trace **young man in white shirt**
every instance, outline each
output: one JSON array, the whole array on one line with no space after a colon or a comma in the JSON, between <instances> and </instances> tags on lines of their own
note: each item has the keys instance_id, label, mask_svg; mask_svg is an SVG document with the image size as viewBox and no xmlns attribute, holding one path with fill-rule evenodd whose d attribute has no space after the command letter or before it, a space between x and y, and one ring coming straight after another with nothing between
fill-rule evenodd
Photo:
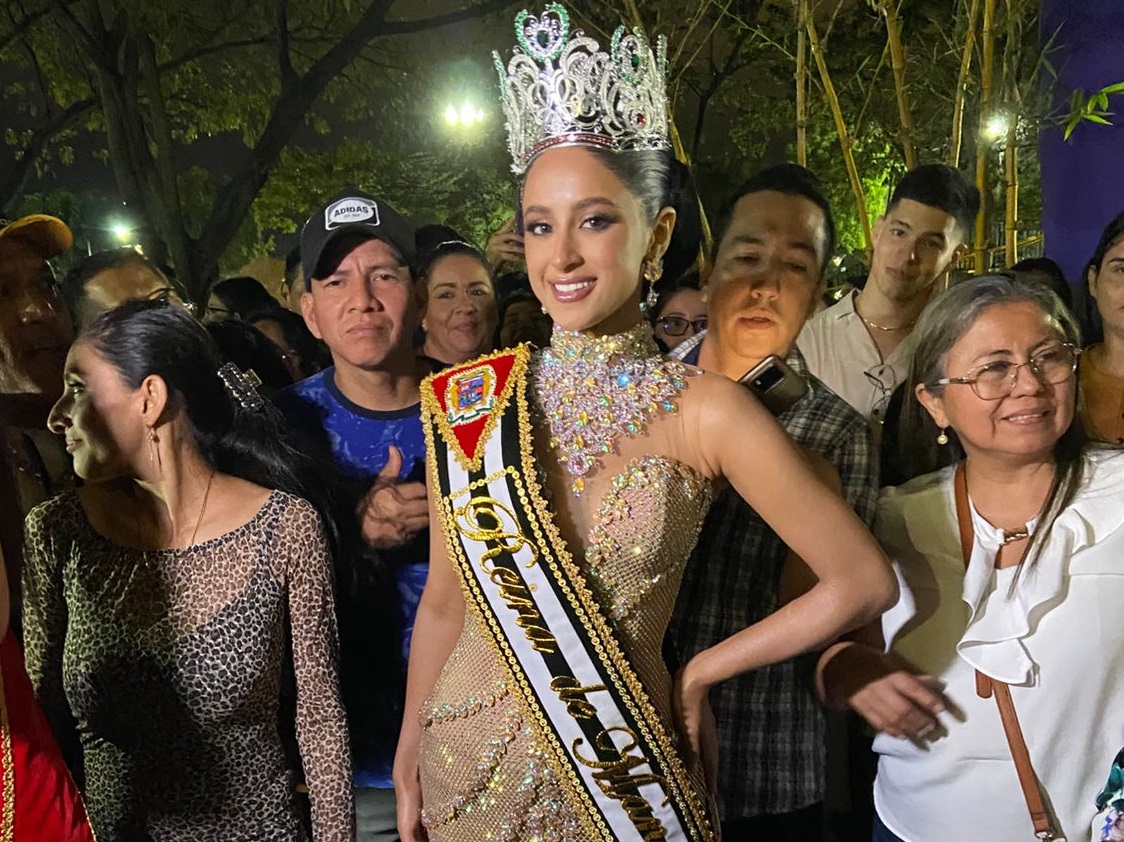
<instances>
[{"instance_id":1,"label":"young man in white shirt","mask_svg":"<svg viewBox=\"0 0 1124 842\"><path fill-rule=\"evenodd\" d=\"M810 320L796 340L811 372L856 409L878 430L894 388L905 380L912 357L911 330L942 277L964 255L979 207L979 193L959 171L942 164L921 165L907 173L895 188L885 213L875 222L870 272L864 287Z\"/></svg>"}]
</instances>

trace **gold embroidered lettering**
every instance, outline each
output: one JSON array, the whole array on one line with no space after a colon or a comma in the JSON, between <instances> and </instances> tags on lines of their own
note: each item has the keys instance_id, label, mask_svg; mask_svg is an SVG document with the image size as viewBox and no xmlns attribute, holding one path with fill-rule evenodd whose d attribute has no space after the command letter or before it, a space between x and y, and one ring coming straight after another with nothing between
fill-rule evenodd
<instances>
[{"instance_id":1,"label":"gold embroidered lettering","mask_svg":"<svg viewBox=\"0 0 1124 842\"><path fill-rule=\"evenodd\" d=\"M584 697L588 693L606 690L604 684L582 686L576 678L571 676L557 676L551 680L550 686L566 704L568 713L575 718L582 719L590 719L596 715L596 708Z\"/></svg>"},{"instance_id":2,"label":"gold embroidered lettering","mask_svg":"<svg viewBox=\"0 0 1124 842\"><path fill-rule=\"evenodd\" d=\"M620 802L634 825L646 841L666 840L666 831L659 819L652 814L651 804L644 798L636 793L637 787L653 783L658 784L666 790L665 777L651 773L635 774L632 770L647 763L643 754L629 754L638 747L639 739L631 729L620 726L600 731L594 742L598 750L606 754L615 755L615 759L604 761L597 758L587 759L578 751L583 739L575 740L572 748L575 758L584 765L597 770L592 775L601 790L608 796ZM615 731L628 735L629 741L623 748L618 749L611 738Z\"/></svg>"},{"instance_id":3,"label":"gold embroidered lettering","mask_svg":"<svg viewBox=\"0 0 1124 842\"><path fill-rule=\"evenodd\" d=\"M531 567L537 562L538 552L534 544L518 530L518 521L509 507L491 497L480 496L471 498L465 505L456 509L454 515L457 531L468 540L496 544L481 555L481 564L487 562L504 553L514 555L525 547L530 549L532 556L526 566ZM505 528L505 523L513 524L512 528Z\"/></svg>"}]
</instances>

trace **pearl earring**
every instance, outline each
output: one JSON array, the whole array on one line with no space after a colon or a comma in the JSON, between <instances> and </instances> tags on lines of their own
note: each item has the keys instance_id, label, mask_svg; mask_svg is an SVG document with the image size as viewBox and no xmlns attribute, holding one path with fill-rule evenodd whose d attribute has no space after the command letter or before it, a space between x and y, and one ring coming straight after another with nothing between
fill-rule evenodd
<instances>
[{"instance_id":1,"label":"pearl earring","mask_svg":"<svg viewBox=\"0 0 1124 842\"><path fill-rule=\"evenodd\" d=\"M945 431L946 428L942 428L936 440L938 444L942 446L948 444L949 439Z\"/></svg>"}]
</instances>

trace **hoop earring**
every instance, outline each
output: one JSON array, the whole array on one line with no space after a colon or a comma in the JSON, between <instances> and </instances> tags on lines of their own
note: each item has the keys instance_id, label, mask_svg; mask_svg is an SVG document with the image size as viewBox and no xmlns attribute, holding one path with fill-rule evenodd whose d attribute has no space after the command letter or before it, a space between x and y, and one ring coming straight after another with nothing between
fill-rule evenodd
<instances>
[{"instance_id":1,"label":"hoop earring","mask_svg":"<svg viewBox=\"0 0 1124 842\"><path fill-rule=\"evenodd\" d=\"M940 432L936 439L938 445L943 446L948 444L949 439L946 433L946 428L941 428Z\"/></svg>"}]
</instances>

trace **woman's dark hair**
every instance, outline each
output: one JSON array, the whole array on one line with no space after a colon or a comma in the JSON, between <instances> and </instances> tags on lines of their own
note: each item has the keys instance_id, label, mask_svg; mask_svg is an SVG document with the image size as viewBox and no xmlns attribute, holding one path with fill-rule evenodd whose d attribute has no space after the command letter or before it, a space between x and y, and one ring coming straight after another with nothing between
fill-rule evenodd
<instances>
[{"instance_id":1,"label":"woman's dark hair","mask_svg":"<svg viewBox=\"0 0 1124 842\"><path fill-rule=\"evenodd\" d=\"M301 373L303 377L309 377L331 364L325 348L309 330L302 317L286 309L278 307L271 307L266 310L247 314L246 320L251 326L263 321L271 321L278 325L284 338L287 348L296 353L300 360Z\"/></svg>"},{"instance_id":2,"label":"woman's dark hair","mask_svg":"<svg viewBox=\"0 0 1124 842\"><path fill-rule=\"evenodd\" d=\"M337 614L341 631L341 691L353 730L358 719L374 748L393 751L403 692L393 575L389 565L362 540L352 498L335 490L341 484L327 472L331 460L315 458L294 446L288 422L270 402L255 411L241 408L216 372L225 361L207 330L187 313L163 302L133 301L99 315L80 333L79 340L89 342L133 389L151 375L159 375L167 385L172 403L179 405L204 457L217 470L268 488L281 490L309 501L320 514L332 550L335 568ZM378 633L350 633L356 627L378 626Z\"/></svg>"},{"instance_id":3,"label":"woman's dark hair","mask_svg":"<svg viewBox=\"0 0 1124 842\"><path fill-rule=\"evenodd\" d=\"M655 284L658 296L656 305L648 314L653 325L662 317L663 313L671 299L682 290L700 290L700 278L699 273L693 272L680 277L677 281L669 282L660 281Z\"/></svg>"},{"instance_id":4,"label":"woman's dark hair","mask_svg":"<svg viewBox=\"0 0 1124 842\"><path fill-rule=\"evenodd\" d=\"M258 312L273 307L280 308L280 304L257 279L247 276L239 276L219 281L212 285L209 293L219 298L225 306L244 321L250 313Z\"/></svg>"},{"instance_id":5,"label":"woman's dark hair","mask_svg":"<svg viewBox=\"0 0 1124 842\"><path fill-rule=\"evenodd\" d=\"M426 281L434 266L442 259L451 255L466 255L474 258L485 268L494 291L496 286L495 272L482 251L470 243L451 227L437 224L433 224L420 227L415 233L415 251L416 255L415 277L422 281Z\"/></svg>"},{"instance_id":6,"label":"woman's dark hair","mask_svg":"<svg viewBox=\"0 0 1124 842\"><path fill-rule=\"evenodd\" d=\"M126 385L135 390L150 374L160 376L167 385L171 405L180 407L203 457L218 471L236 476L264 487L281 490L309 500L325 517L328 510L321 487L313 480L319 473L291 443L282 416L270 403L258 411L247 411L234 399L217 373L225 362L214 339L204 326L182 310L162 302L132 301L98 315L81 333L78 339L91 343L98 353L117 369Z\"/></svg>"},{"instance_id":7,"label":"woman's dark hair","mask_svg":"<svg viewBox=\"0 0 1124 842\"><path fill-rule=\"evenodd\" d=\"M247 322L228 319L203 325L217 346L221 358L225 361L235 363L243 372L252 370L262 382L261 389L266 398L293 384L293 379L272 342L263 334Z\"/></svg>"},{"instance_id":8,"label":"woman's dark hair","mask_svg":"<svg viewBox=\"0 0 1124 842\"><path fill-rule=\"evenodd\" d=\"M1124 235L1124 211L1109 222L1103 231L1091 258L1083 271L1077 290L1077 299L1074 307L1082 324L1087 344L1095 344L1103 341L1103 324L1096 301L1092 296L1089 280L1090 271L1095 275L1099 273L1106 254Z\"/></svg>"},{"instance_id":9,"label":"woman's dark hair","mask_svg":"<svg viewBox=\"0 0 1124 842\"><path fill-rule=\"evenodd\" d=\"M904 385L905 392L895 459L907 480L956 463L965 457L965 452L954 430L945 430L949 442L943 446L936 444L939 428L912 391L920 383L932 394L941 394L945 387L936 382L949 374L945 369L948 353L985 312L995 306L1023 302L1034 304L1052 321L1066 342L1080 348L1080 330L1074 316L1053 291L1042 285L1006 273L979 276L949 288L930 302L920 316L912 336L915 349L909 375ZM1082 482L1084 452L1091 443L1080 423L1079 398L1070 425L1057 441L1054 453L1056 471L1050 491L1024 559L1034 561L1057 516L1073 502Z\"/></svg>"}]
</instances>

